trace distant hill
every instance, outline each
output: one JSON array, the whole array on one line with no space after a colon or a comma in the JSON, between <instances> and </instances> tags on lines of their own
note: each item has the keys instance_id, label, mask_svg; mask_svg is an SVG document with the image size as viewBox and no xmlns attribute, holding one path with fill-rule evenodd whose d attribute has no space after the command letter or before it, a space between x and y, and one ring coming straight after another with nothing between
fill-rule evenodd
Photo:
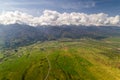
<instances>
[{"instance_id":1,"label":"distant hill","mask_svg":"<svg viewBox=\"0 0 120 80\"><path fill-rule=\"evenodd\" d=\"M8 48L10 47L15 48L19 46L27 45L33 43L37 41L56 40L62 38L68 38L77 39L86 37L96 39L101 39L112 36L119 36L120 34L120 27L108 26L98 26L100 27L92 26L87 27L85 26L40 26L34 27L26 25L14 24L12 25L0 25L0 44L2 47L6 47Z\"/></svg>"}]
</instances>

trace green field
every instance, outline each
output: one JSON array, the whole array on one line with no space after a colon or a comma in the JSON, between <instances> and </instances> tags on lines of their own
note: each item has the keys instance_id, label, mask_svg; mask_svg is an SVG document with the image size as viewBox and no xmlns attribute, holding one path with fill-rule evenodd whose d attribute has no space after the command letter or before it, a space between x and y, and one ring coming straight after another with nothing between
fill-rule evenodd
<instances>
[{"instance_id":1,"label":"green field","mask_svg":"<svg viewBox=\"0 0 120 80\"><path fill-rule=\"evenodd\" d=\"M118 37L112 37L100 41L91 39L70 40L69 41L63 40L54 41L38 42L34 44L28 46L20 47L17 49L9 49L1 50L0 55L0 80L120 80L120 38Z\"/></svg>"}]
</instances>

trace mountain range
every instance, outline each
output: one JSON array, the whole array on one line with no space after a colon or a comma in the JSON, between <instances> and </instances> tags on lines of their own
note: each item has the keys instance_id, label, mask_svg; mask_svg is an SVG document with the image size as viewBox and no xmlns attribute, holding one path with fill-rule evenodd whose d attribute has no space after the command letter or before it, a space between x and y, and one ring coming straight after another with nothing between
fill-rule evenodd
<instances>
[{"instance_id":1,"label":"mountain range","mask_svg":"<svg viewBox=\"0 0 120 80\"><path fill-rule=\"evenodd\" d=\"M56 40L66 38L76 39L83 38L91 38L99 40L102 39L109 37L116 36L120 36L120 27L112 26L88 26L90 27L86 26L73 26L75 25L67 26L66 25L60 26L39 26L33 27L28 25L18 24L13 24L9 25L0 25L0 42L1 48L11 48L9 47L14 48L21 46L27 45L38 41L45 41Z\"/></svg>"}]
</instances>

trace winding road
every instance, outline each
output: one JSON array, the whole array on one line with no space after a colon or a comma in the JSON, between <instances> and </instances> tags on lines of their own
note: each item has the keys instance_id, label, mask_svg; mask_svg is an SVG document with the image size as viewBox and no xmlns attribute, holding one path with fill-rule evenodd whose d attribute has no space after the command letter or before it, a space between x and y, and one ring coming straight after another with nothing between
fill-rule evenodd
<instances>
[{"instance_id":1,"label":"winding road","mask_svg":"<svg viewBox=\"0 0 120 80\"><path fill-rule=\"evenodd\" d=\"M47 80L50 73L51 68L51 64L48 58L48 55L46 55L46 60L47 58L49 68L46 76L44 79L45 80Z\"/></svg>"}]
</instances>

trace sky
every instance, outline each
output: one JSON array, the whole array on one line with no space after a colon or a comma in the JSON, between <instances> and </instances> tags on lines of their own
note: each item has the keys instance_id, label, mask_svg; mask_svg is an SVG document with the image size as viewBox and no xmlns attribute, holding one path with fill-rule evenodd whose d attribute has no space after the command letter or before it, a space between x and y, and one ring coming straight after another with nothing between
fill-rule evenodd
<instances>
[{"instance_id":1,"label":"sky","mask_svg":"<svg viewBox=\"0 0 120 80\"><path fill-rule=\"evenodd\" d=\"M16 11L16 10L24 12L31 14L35 16L42 14L43 11L47 9L48 10L54 10L60 12L77 12L90 14L97 13L104 13L108 14L112 16L116 15L120 15L120 0L0 0L1 6L0 4L0 9L1 13L3 11Z\"/></svg>"},{"instance_id":2,"label":"sky","mask_svg":"<svg viewBox=\"0 0 120 80\"><path fill-rule=\"evenodd\" d=\"M92 25L99 26L120 26L120 0L0 0L1 5L0 6L0 24L2 24L6 25L18 23L21 24L26 24L31 26L48 25L78 25L76 26L83 25L88 26Z\"/></svg>"}]
</instances>

